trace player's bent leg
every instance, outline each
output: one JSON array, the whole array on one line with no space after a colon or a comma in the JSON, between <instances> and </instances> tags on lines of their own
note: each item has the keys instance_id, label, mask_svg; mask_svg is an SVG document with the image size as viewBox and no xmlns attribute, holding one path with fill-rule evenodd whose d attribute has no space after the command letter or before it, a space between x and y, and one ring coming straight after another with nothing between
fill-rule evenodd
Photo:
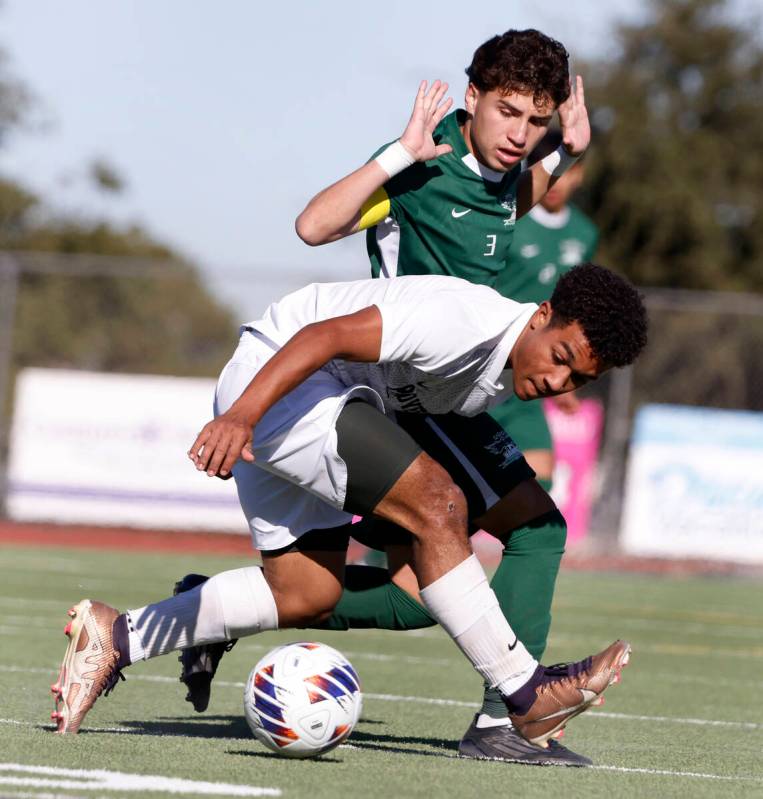
<instances>
[{"instance_id":1,"label":"player's bent leg","mask_svg":"<svg viewBox=\"0 0 763 799\"><path fill-rule=\"evenodd\" d=\"M311 442L316 445L307 461L313 464L327 457L337 480L345 473L344 503L347 508L370 510L395 482L421 451L419 446L403 431L368 403L352 396L340 407L336 420L331 413L322 426L312 417L307 430L297 436L302 443ZM259 516L275 519L282 510L279 498L288 487L273 467L265 470L255 465L238 463L234 469L237 489L244 513L250 521L255 542L262 548L256 521ZM199 712L208 707L210 683L228 643L187 647L181 654L181 680L188 688L187 698ZM343 559L348 543L350 523L304 532L278 552L340 552ZM280 611L287 614L295 626L341 626L341 620L328 623L329 609L336 599L332 596L317 613L296 606L294 600L284 596ZM333 511L315 496L297 488L287 506L287 512L298 519ZM242 375L234 374L218 393L222 409L232 401L252 376L245 369ZM332 388L319 381L316 397L308 397L308 403L317 399L324 400ZM336 441L324 440L319 434L322 429L327 436L332 426L336 431ZM286 471L299 471L305 464L292 461ZM294 430L300 430L299 415L294 420ZM315 474L301 474L307 483ZM268 496L273 498L274 508L268 508ZM294 447L275 447L289 452ZM276 428L276 444L281 434Z\"/></svg>"},{"instance_id":2,"label":"player's bent leg","mask_svg":"<svg viewBox=\"0 0 763 799\"><path fill-rule=\"evenodd\" d=\"M413 536L413 552L415 571L425 606L451 636L480 674L509 700L541 670L514 634L501 611L479 563L471 552L467 536L467 505L465 496L442 466L422 451L410 459L418 448L412 438L373 407L361 402L345 406L336 424L337 450L346 465L346 493L344 509L364 516L371 512L410 531ZM513 710L524 709L524 693L520 702L511 704ZM393 482L389 477L395 470L400 475ZM512 450L510 461L521 457Z\"/></svg>"}]
</instances>

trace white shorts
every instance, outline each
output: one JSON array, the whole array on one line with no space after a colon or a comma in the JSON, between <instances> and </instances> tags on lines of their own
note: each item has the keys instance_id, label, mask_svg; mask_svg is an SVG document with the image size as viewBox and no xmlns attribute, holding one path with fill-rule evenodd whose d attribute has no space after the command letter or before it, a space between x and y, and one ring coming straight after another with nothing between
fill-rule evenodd
<instances>
[{"instance_id":1,"label":"white shorts","mask_svg":"<svg viewBox=\"0 0 763 799\"><path fill-rule=\"evenodd\" d=\"M255 547L262 550L273 550L287 547L309 530L330 528L351 522L352 514L343 511L347 481L347 468L337 451L336 419L349 398L357 398L368 402L384 412L382 400L376 391L365 385L345 386L325 371L318 371L273 406L255 427L253 443L254 463L238 461L232 469L242 508L248 521ZM224 413L241 394L252 379L279 347L257 333L245 329L233 356L221 373L215 395L215 416Z\"/></svg>"}]
</instances>

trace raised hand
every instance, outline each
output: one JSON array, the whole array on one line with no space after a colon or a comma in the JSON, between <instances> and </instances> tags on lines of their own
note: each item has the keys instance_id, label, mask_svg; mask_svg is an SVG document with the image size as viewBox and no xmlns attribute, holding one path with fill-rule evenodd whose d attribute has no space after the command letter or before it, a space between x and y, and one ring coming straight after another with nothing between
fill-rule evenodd
<instances>
[{"instance_id":1,"label":"raised hand","mask_svg":"<svg viewBox=\"0 0 763 799\"><path fill-rule=\"evenodd\" d=\"M591 133L587 110L585 104L584 90L582 77L578 75L567 100L560 105L558 109L564 146L569 155L576 156L582 155L590 143Z\"/></svg>"},{"instance_id":2,"label":"raised hand","mask_svg":"<svg viewBox=\"0 0 763 799\"><path fill-rule=\"evenodd\" d=\"M227 479L230 475L232 467L239 458L248 462L253 462L252 441L253 430L250 424L229 411L206 424L197 436L188 453L189 457L199 471L206 471L209 476L215 476Z\"/></svg>"},{"instance_id":3,"label":"raised hand","mask_svg":"<svg viewBox=\"0 0 763 799\"><path fill-rule=\"evenodd\" d=\"M421 82L416 97L412 114L405 130L399 140L416 161L430 160L451 152L453 147L446 144L436 145L433 139L433 133L436 127L452 106L452 98L443 99L448 89L448 84L436 79L428 89L426 80Z\"/></svg>"}]
</instances>

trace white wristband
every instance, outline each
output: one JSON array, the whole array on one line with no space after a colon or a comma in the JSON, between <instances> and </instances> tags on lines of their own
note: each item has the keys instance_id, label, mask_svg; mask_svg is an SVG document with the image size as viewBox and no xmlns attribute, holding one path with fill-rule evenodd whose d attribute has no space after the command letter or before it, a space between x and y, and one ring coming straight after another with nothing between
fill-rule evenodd
<instances>
[{"instance_id":1,"label":"white wristband","mask_svg":"<svg viewBox=\"0 0 763 799\"><path fill-rule=\"evenodd\" d=\"M390 178L399 173L414 163L415 159L410 154L398 139L390 145L374 159L378 164Z\"/></svg>"},{"instance_id":2,"label":"white wristband","mask_svg":"<svg viewBox=\"0 0 763 799\"><path fill-rule=\"evenodd\" d=\"M543 158L540 162L545 171L550 175L558 177L565 172L578 160L579 156L570 156L562 144L556 150Z\"/></svg>"}]
</instances>

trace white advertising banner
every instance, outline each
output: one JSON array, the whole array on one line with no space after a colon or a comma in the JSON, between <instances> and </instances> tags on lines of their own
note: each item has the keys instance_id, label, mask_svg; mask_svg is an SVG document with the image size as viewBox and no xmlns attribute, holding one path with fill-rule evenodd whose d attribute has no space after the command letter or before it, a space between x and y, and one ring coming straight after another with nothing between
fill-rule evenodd
<instances>
[{"instance_id":1,"label":"white advertising banner","mask_svg":"<svg viewBox=\"0 0 763 799\"><path fill-rule=\"evenodd\" d=\"M186 454L198 431L212 417L213 379L107 374L65 370L25 369L17 378L9 464L8 514L14 519L178 529L201 529L247 533L247 526L237 499L234 482L211 478L196 471Z\"/></svg>"},{"instance_id":2,"label":"white advertising banner","mask_svg":"<svg viewBox=\"0 0 763 799\"><path fill-rule=\"evenodd\" d=\"M710 559L763 564L763 413L651 404L640 409L636 417L627 474L621 540L624 551L635 555Z\"/></svg>"}]
</instances>

